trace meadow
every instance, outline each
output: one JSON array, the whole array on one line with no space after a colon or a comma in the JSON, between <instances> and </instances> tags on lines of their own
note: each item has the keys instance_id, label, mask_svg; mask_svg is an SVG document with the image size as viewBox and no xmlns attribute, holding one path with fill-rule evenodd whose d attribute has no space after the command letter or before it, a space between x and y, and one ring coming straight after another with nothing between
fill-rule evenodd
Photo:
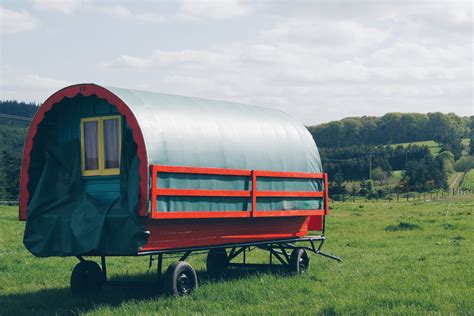
<instances>
[{"instance_id":1,"label":"meadow","mask_svg":"<svg viewBox=\"0 0 474 316\"><path fill-rule=\"evenodd\" d=\"M465 175L462 184L462 188L474 190L474 169L470 169Z\"/></svg>"},{"instance_id":2,"label":"meadow","mask_svg":"<svg viewBox=\"0 0 474 316\"><path fill-rule=\"evenodd\" d=\"M407 202L377 202L333 203L328 221L327 241L324 250L342 257L341 263L311 254L310 269L303 275L293 276L277 271L234 269L220 280L211 280L204 271L205 255L192 256L188 259L199 272L200 288L188 297L166 297L156 294L154 287L108 287L93 298L76 298L71 296L69 288L70 273L77 262L76 258L36 258L27 252L22 243L24 223L17 220L17 207L0 206L0 315L63 314L85 313L95 315L128 314L182 314L255 315L274 314L278 315L395 314L472 314L474 310L474 195L464 195L442 200ZM148 271L148 258L110 258L108 267L109 277L114 280L155 280L155 269ZM263 262L267 255L257 250L250 255L253 262ZM177 259L167 259L164 266Z\"/></svg>"}]
</instances>

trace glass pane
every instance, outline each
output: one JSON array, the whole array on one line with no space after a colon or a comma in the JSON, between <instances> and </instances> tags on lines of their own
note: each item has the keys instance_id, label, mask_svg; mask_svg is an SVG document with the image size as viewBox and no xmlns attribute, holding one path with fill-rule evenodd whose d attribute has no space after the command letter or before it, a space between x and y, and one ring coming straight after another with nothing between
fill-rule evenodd
<instances>
[{"instance_id":1,"label":"glass pane","mask_svg":"<svg viewBox=\"0 0 474 316\"><path fill-rule=\"evenodd\" d=\"M91 122L84 122L84 139L85 161L85 170L95 170L99 169L98 164L98 121L93 121Z\"/></svg>"},{"instance_id":2,"label":"glass pane","mask_svg":"<svg viewBox=\"0 0 474 316\"><path fill-rule=\"evenodd\" d=\"M104 143L105 165L105 169L114 168L119 168L119 128L118 124L119 120L117 119L109 119L104 121Z\"/></svg>"}]
</instances>

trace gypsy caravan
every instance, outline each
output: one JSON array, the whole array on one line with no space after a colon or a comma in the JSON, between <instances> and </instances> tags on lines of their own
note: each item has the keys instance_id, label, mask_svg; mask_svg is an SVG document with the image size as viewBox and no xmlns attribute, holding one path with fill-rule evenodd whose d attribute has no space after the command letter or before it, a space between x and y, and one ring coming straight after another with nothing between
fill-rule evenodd
<instances>
[{"instance_id":1,"label":"gypsy caravan","mask_svg":"<svg viewBox=\"0 0 474 316\"><path fill-rule=\"evenodd\" d=\"M47 99L39 109L30 126L25 144L20 187L20 220L26 221L24 246L37 257L74 256L80 259L71 276L71 289L74 294L85 294L98 289L107 281L106 256L147 256L158 261L158 269L161 276L163 255L182 254L180 260L170 266L162 279L164 288L169 294L186 294L197 288L198 282L194 268L184 260L195 251L207 251L207 269L210 274L221 274L229 267L243 265L232 261L252 247L263 249L294 273L302 271L309 265L308 251L338 259L321 251L325 238L325 217L328 213L327 174L323 173L318 150L313 139L304 126L288 115L276 110L228 102L117 88L107 88L92 84L78 84L60 90ZM85 257L100 257L101 265Z\"/></svg>"}]
</instances>

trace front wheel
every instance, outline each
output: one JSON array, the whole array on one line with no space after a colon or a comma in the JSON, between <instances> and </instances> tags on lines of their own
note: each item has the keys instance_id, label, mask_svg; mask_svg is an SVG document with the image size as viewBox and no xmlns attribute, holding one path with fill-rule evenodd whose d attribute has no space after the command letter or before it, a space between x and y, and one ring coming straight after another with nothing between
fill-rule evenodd
<instances>
[{"instance_id":1,"label":"front wheel","mask_svg":"<svg viewBox=\"0 0 474 316\"><path fill-rule=\"evenodd\" d=\"M73 270L71 275L70 284L71 291L73 295L81 296L85 296L92 293L97 292L100 290L105 281L104 275L100 267L95 261L82 261L77 264Z\"/></svg>"},{"instance_id":2,"label":"front wheel","mask_svg":"<svg viewBox=\"0 0 474 316\"><path fill-rule=\"evenodd\" d=\"M289 268L292 273L299 274L303 273L308 269L309 265L309 258L305 250L301 248L294 248L290 256L289 267Z\"/></svg>"},{"instance_id":3,"label":"front wheel","mask_svg":"<svg viewBox=\"0 0 474 316\"><path fill-rule=\"evenodd\" d=\"M188 263L184 261L178 261L169 266L165 274L164 281L164 286L165 292L169 295L186 295L190 293L198 288L198 281L196 273L193 267Z\"/></svg>"}]
</instances>

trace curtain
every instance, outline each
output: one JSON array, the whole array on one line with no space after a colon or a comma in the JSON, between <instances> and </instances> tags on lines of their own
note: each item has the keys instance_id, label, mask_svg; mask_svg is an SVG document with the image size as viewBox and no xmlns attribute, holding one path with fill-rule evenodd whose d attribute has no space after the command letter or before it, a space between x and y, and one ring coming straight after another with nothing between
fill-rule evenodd
<instances>
[{"instance_id":1,"label":"curtain","mask_svg":"<svg viewBox=\"0 0 474 316\"><path fill-rule=\"evenodd\" d=\"M104 135L104 143L105 165L105 169L114 168L119 168L119 132L118 119L109 119L104 121L103 131Z\"/></svg>"},{"instance_id":2,"label":"curtain","mask_svg":"<svg viewBox=\"0 0 474 316\"><path fill-rule=\"evenodd\" d=\"M99 169L98 162L98 123L96 120L91 122L84 122L84 137L85 159L85 170L95 170Z\"/></svg>"}]
</instances>

